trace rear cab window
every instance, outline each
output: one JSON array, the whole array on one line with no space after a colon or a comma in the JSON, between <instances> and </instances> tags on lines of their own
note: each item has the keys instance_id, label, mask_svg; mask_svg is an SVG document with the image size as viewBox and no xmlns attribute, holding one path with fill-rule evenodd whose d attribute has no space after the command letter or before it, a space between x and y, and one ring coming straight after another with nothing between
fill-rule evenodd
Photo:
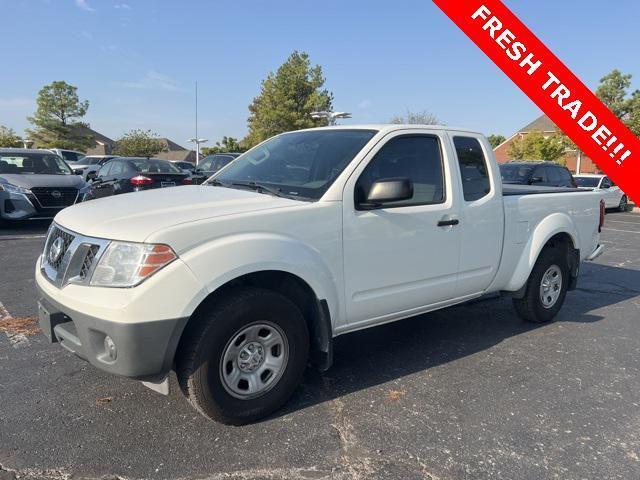
<instances>
[{"instance_id":1,"label":"rear cab window","mask_svg":"<svg viewBox=\"0 0 640 480\"><path fill-rule=\"evenodd\" d=\"M488 195L491 191L491 184L488 164L479 140L476 137L457 135L453 137L453 141L456 152L462 184L464 197L465 201L476 201Z\"/></svg>"}]
</instances>

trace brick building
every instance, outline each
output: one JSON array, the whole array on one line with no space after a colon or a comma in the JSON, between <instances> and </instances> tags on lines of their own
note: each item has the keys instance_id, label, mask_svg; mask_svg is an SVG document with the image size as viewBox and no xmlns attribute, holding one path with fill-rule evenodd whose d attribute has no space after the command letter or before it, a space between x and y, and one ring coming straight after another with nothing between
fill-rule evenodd
<instances>
[{"instance_id":1,"label":"brick building","mask_svg":"<svg viewBox=\"0 0 640 480\"><path fill-rule=\"evenodd\" d=\"M541 131L547 137L559 131L558 127L553 123L549 117L545 115L541 116L515 133L493 150L499 163L505 163L513 159L509 154L509 147L515 140L521 138L534 131ZM601 173L596 164L588 157L577 150L573 150L567 149L564 158L567 168L573 173ZM578 159L580 164L580 171L577 172ZM539 159L530 159L534 161Z\"/></svg>"}]
</instances>

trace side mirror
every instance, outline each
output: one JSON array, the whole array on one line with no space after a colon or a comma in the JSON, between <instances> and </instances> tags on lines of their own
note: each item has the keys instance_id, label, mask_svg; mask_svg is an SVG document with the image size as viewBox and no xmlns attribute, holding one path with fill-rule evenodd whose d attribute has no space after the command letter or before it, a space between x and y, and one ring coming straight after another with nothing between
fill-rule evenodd
<instances>
[{"instance_id":1,"label":"side mirror","mask_svg":"<svg viewBox=\"0 0 640 480\"><path fill-rule=\"evenodd\" d=\"M543 178L539 176L535 176L537 177L532 177L529 182L530 184L539 183L543 182Z\"/></svg>"},{"instance_id":2,"label":"side mirror","mask_svg":"<svg viewBox=\"0 0 640 480\"><path fill-rule=\"evenodd\" d=\"M410 179L406 178L389 178L377 180L373 183L366 198L366 201L359 204L359 207L363 209L371 209L380 208L384 203L398 201L407 200L413 197L413 185Z\"/></svg>"},{"instance_id":3,"label":"side mirror","mask_svg":"<svg viewBox=\"0 0 640 480\"><path fill-rule=\"evenodd\" d=\"M90 179L94 185L97 184L102 183L102 181L103 181L101 177L95 177L95 174L92 178L91 176Z\"/></svg>"},{"instance_id":4,"label":"side mirror","mask_svg":"<svg viewBox=\"0 0 640 480\"><path fill-rule=\"evenodd\" d=\"M611 185L607 184L604 184L599 188L603 189L607 189L611 188Z\"/></svg>"},{"instance_id":5,"label":"side mirror","mask_svg":"<svg viewBox=\"0 0 640 480\"><path fill-rule=\"evenodd\" d=\"M83 175L83 171L81 170L74 170L74 174L77 175L83 176L81 175Z\"/></svg>"}]
</instances>

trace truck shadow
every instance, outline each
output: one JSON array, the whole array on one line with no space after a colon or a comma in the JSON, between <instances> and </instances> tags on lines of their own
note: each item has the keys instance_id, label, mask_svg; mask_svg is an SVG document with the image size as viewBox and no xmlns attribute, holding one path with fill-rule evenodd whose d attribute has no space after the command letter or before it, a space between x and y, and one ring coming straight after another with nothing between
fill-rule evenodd
<instances>
[{"instance_id":1,"label":"truck shadow","mask_svg":"<svg viewBox=\"0 0 640 480\"><path fill-rule=\"evenodd\" d=\"M524 322L516 315L509 298L499 297L469 303L338 337L334 344L334 365L329 371L322 373L312 369L308 369L303 385L283 409L273 416L277 417L316 404L333 400L347 394L391 381L486 350L513 336L524 335L539 328L553 328L552 324L537 325ZM577 290L568 293L566 301L556 321L570 323L591 323L604 319L596 310L640 296L640 271L597 264L583 264L583 270Z\"/></svg>"}]
</instances>

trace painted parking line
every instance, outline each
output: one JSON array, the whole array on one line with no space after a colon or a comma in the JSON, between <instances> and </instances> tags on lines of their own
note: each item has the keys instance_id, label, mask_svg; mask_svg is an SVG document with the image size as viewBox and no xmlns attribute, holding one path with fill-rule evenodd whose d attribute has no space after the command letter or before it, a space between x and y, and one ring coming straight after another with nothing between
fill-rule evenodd
<instances>
[{"instance_id":1,"label":"painted parking line","mask_svg":"<svg viewBox=\"0 0 640 480\"><path fill-rule=\"evenodd\" d=\"M4 332L14 348L24 347L29 345L29 337L40 332L37 319L33 317L16 318L11 316L3 304L0 301L0 331Z\"/></svg>"},{"instance_id":2,"label":"painted parking line","mask_svg":"<svg viewBox=\"0 0 640 480\"><path fill-rule=\"evenodd\" d=\"M617 223L635 225L640 225L640 222L628 222L616 220L612 220L606 219L605 222L608 223Z\"/></svg>"},{"instance_id":3,"label":"painted parking line","mask_svg":"<svg viewBox=\"0 0 640 480\"><path fill-rule=\"evenodd\" d=\"M44 238L47 236L43 234L41 235L18 235L0 236L0 241L5 240L13 240L32 239L39 239Z\"/></svg>"},{"instance_id":4,"label":"painted parking line","mask_svg":"<svg viewBox=\"0 0 640 480\"><path fill-rule=\"evenodd\" d=\"M640 234L640 231L625 230L606 228L606 227L602 230L606 231L621 232L627 233L631 233Z\"/></svg>"}]
</instances>

